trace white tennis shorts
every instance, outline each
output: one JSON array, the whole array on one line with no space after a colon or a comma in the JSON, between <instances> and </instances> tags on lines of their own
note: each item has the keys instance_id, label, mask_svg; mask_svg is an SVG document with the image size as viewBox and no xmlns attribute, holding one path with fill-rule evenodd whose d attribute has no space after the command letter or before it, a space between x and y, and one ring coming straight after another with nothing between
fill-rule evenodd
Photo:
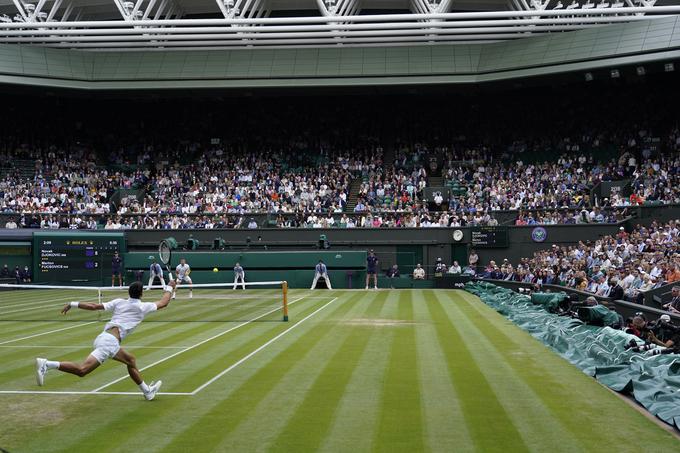
<instances>
[{"instance_id":1,"label":"white tennis shorts","mask_svg":"<svg viewBox=\"0 0 680 453\"><path fill-rule=\"evenodd\" d=\"M115 336L107 332L103 332L94 339L94 346L95 348L90 355L94 356L100 364L104 363L108 359L114 357L120 349L120 344Z\"/></svg>"},{"instance_id":2,"label":"white tennis shorts","mask_svg":"<svg viewBox=\"0 0 680 453\"><path fill-rule=\"evenodd\" d=\"M183 276L185 277L178 278L178 283L187 283L191 284L192 282L191 278L188 276Z\"/></svg>"}]
</instances>

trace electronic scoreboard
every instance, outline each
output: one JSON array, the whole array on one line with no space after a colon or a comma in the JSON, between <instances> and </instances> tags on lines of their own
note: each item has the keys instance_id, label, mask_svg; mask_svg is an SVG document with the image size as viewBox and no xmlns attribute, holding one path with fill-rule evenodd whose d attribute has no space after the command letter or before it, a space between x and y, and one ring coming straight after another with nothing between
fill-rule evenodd
<instances>
[{"instance_id":1,"label":"electronic scoreboard","mask_svg":"<svg viewBox=\"0 0 680 453\"><path fill-rule=\"evenodd\" d=\"M112 257L117 250L121 256L126 250L125 237L123 233L71 232L37 232L33 234L33 274L35 283L55 283L59 282L100 284L111 277Z\"/></svg>"},{"instance_id":2,"label":"electronic scoreboard","mask_svg":"<svg viewBox=\"0 0 680 453\"><path fill-rule=\"evenodd\" d=\"M480 227L471 227L471 246L476 247L505 248L509 247L509 230L507 226L484 226Z\"/></svg>"}]
</instances>

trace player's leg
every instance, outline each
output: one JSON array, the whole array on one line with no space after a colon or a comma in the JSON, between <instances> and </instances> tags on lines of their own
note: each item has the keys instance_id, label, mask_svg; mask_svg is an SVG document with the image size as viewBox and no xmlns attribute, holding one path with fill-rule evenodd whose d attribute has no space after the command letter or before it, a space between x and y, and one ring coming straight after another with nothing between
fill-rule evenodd
<instances>
[{"instance_id":1,"label":"player's leg","mask_svg":"<svg viewBox=\"0 0 680 453\"><path fill-rule=\"evenodd\" d=\"M60 371L76 375L77 376L82 377L88 374L98 367L100 366L100 362L93 355L89 355L84 362L80 363L70 362L59 362L57 369Z\"/></svg>"},{"instance_id":2,"label":"player's leg","mask_svg":"<svg viewBox=\"0 0 680 453\"><path fill-rule=\"evenodd\" d=\"M39 385L43 385L46 373L51 369L57 369L60 371L76 375L81 377L88 374L108 359L114 357L120 348L119 342L117 338L108 332L102 332L94 340L94 349L83 363L68 362L60 362L52 361L42 358L36 358L36 378Z\"/></svg>"},{"instance_id":3,"label":"player's leg","mask_svg":"<svg viewBox=\"0 0 680 453\"><path fill-rule=\"evenodd\" d=\"M320 274L316 272L313 280L312 285L310 289L313 290L315 289L317 284L320 277Z\"/></svg>"},{"instance_id":4,"label":"player's leg","mask_svg":"<svg viewBox=\"0 0 680 453\"><path fill-rule=\"evenodd\" d=\"M174 289L173 287L172 298L173 299L177 298L176 297L176 292L180 285L181 281L181 279L179 278L176 279L176 285Z\"/></svg>"},{"instance_id":5,"label":"player's leg","mask_svg":"<svg viewBox=\"0 0 680 453\"><path fill-rule=\"evenodd\" d=\"M96 357L91 354L82 363L70 362L64 362L52 361L42 358L36 358L36 377L38 385L42 386L44 383L44 378L49 369L54 369L81 377L85 376L98 367L100 363Z\"/></svg>"},{"instance_id":6,"label":"player's leg","mask_svg":"<svg viewBox=\"0 0 680 453\"><path fill-rule=\"evenodd\" d=\"M188 283L189 287L189 298L192 298L193 296L193 283L190 277L186 275L185 279Z\"/></svg>"},{"instance_id":7,"label":"player's leg","mask_svg":"<svg viewBox=\"0 0 680 453\"><path fill-rule=\"evenodd\" d=\"M113 359L126 365L131 379L137 384L147 400L152 400L162 385L162 381L152 382L149 386L145 383L137 366L135 356L121 348L116 354Z\"/></svg>"}]
</instances>

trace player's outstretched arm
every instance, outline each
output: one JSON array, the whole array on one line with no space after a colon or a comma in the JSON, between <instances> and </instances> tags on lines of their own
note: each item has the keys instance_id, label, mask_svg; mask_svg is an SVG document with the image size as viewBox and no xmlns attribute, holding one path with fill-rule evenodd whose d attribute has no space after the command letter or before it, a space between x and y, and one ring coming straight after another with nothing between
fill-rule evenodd
<instances>
[{"instance_id":1,"label":"player's outstretched arm","mask_svg":"<svg viewBox=\"0 0 680 453\"><path fill-rule=\"evenodd\" d=\"M71 302L65 305L61 311L62 314L66 314L71 308L77 308L85 310L93 311L104 310L103 304L96 303L80 302Z\"/></svg>"},{"instance_id":2,"label":"player's outstretched arm","mask_svg":"<svg viewBox=\"0 0 680 453\"><path fill-rule=\"evenodd\" d=\"M173 290L176 286L177 282L176 280L171 280L167 286L171 288L168 292L167 288L162 297L156 304L158 310L162 309L168 306L171 300Z\"/></svg>"}]
</instances>

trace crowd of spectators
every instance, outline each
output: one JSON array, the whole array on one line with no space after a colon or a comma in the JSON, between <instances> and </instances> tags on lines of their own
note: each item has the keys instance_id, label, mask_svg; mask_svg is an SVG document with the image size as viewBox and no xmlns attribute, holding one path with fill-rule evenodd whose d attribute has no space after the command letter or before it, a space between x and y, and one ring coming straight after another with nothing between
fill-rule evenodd
<instances>
[{"instance_id":1,"label":"crowd of spectators","mask_svg":"<svg viewBox=\"0 0 680 453\"><path fill-rule=\"evenodd\" d=\"M49 149L46 153L23 150L18 155L35 160L34 176L22 178L16 169L10 170L0 182L0 212L39 216L39 227L94 228L83 219L97 213L100 223L109 228L215 228L244 225L240 218L253 214L284 215L275 224L280 227L441 227L498 224L496 211L517 211L516 225L599 223L616 223L627 215L625 208L649 202L680 203L680 157L662 156L639 165L624 154L619 161L635 165L595 164L583 155L576 157L561 156L556 162L525 165L522 161L485 163L474 160L485 155L471 152L461 154L470 162L452 160L452 152L440 169L447 180L457 180L464 188L464 195L450 195L448 203L427 203L422 195L428 180L428 165L419 158L420 165L407 167L404 160L396 159L399 166L384 166L380 147L359 156L346 153L326 153L293 163L281 155L236 155L212 148L199 154L195 162L187 165L165 161L129 171L111 171L95 165L93 154L82 148L69 155ZM590 201L590 190L597 182L629 178L631 195L625 196L617 190L610 198ZM360 180L355 207L346 209L352 180ZM109 199L116 189L139 189L132 195L123 196L115 203ZM26 226L18 216L7 220L7 228ZM413 148L417 156L423 148ZM300 147L298 157L306 151Z\"/></svg>"},{"instance_id":2,"label":"crowd of spectators","mask_svg":"<svg viewBox=\"0 0 680 453\"><path fill-rule=\"evenodd\" d=\"M505 224L525 225L617 222L626 208L649 203L680 203L680 130L664 109L675 104L675 79L638 87L586 87L576 92L558 87L541 90L540 96L530 89L505 92L368 97L259 97L251 99L201 98L174 100L101 100L99 115L85 115L87 100L59 98L36 109L19 97L7 100L7 120L0 127L0 226L59 228L103 228L196 228L249 227L253 215L260 226L272 224L283 227L324 227L330 225L352 227L438 227ZM629 181L602 197L592 188L605 181ZM501 213L509 211L517 214L515 220ZM430 188L445 187L432 194Z\"/></svg>"},{"instance_id":3,"label":"crowd of spectators","mask_svg":"<svg viewBox=\"0 0 680 453\"><path fill-rule=\"evenodd\" d=\"M548 249L538 251L530 258L524 258L514 265L506 260L499 265L492 261L478 273L482 277L503 280L530 283L539 287L545 284L560 285L592 293L599 296L611 297L641 303L644 292L667 284L680 282L680 220L663 223L654 222L648 227L638 225L629 233L622 227L615 236L605 236L593 242L579 242L578 245L563 247L554 244Z\"/></svg>"}]
</instances>

